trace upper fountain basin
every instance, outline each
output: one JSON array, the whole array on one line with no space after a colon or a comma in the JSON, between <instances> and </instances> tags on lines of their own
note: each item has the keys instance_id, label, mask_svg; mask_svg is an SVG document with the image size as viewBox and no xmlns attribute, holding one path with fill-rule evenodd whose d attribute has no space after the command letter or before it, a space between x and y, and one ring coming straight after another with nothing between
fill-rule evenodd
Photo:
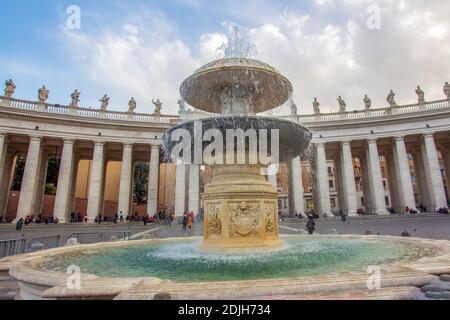
<instances>
[{"instance_id":1,"label":"upper fountain basin","mask_svg":"<svg viewBox=\"0 0 450 320\"><path fill-rule=\"evenodd\" d=\"M248 100L251 105L250 109L252 113L259 113L273 109L283 104L291 97L293 89L289 80L272 67L267 64L257 60L245 58L225 58L208 63L199 69L182 83L180 90L181 95L187 103L196 108L207 112L223 114L224 110L223 98L221 101L221 93L227 88L241 92L246 92Z\"/></svg>"}]
</instances>

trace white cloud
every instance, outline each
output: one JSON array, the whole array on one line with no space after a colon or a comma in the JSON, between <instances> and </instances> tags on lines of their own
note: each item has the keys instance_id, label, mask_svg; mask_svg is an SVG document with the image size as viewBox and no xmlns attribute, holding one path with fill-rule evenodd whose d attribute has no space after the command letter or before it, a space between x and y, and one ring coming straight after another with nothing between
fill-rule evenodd
<instances>
[{"instance_id":1,"label":"white cloud","mask_svg":"<svg viewBox=\"0 0 450 320\"><path fill-rule=\"evenodd\" d=\"M423 0L399 1L380 0L376 2L382 13L381 30L368 30L366 26L367 6L374 4L373 0L315 0L316 8L306 14L287 9L272 14L272 19L248 28L246 32L257 47L258 58L272 65L286 75L292 82L295 89L294 96L301 113L313 112L311 102L317 95L324 111L337 110L337 96L342 95L351 109L362 108L364 94L368 94L378 108L386 105L385 98L390 88L396 90L399 103L409 103L415 101L414 87L419 83L425 90L429 99L442 98L442 84L450 79L450 42L449 27L450 3L446 1L432 2ZM151 99L158 97L164 103L163 112L175 113L179 84L200 65L216 58L216 49L225 39L224 34L205 31L194 44L183 41L183 26L177 25L167 19L164 14L156 14L151 26L145 24L146 19L133 19L133 24L123 24L118 28L106 29L95 35L64 33L64 37L70 44L70 52L74 60L90 81L106 86L111 89L112 105L122 105L124 111L129 97L135 96L139 102L138 112L149 112L152 107ZM241 16L256 13L245 12L246 8L256 9L250 1L240 12ZM198 6L198 1L180 0L187 4ZM326 10L332 6L333 12Z\"/></svg>"}]
</instances>

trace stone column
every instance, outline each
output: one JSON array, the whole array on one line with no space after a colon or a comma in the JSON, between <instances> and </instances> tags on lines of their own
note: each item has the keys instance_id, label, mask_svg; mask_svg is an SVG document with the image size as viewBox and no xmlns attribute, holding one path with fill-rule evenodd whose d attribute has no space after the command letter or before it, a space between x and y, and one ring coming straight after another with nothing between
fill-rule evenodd
<instances>
[{"instance_id":1,"label":"stone column","mask_svg":"<svg viewBox=\"0 0 450 320\"><path fill-rule=\"evenodd\" d=\"M349 141L345 141L341 143L340 160L344 192L344 196L347 214L347 215L352 216L357 216L358 204L358 197L357 195L355 179L353 163L353 158L351 150L351 146Z\"/></svg>"},{"instance_id":2,"label":"stone column","mask_svg":"<svg viewBox=\"0 0 450 320\"><path fill-rule=\"evenodd\" d=\"M399 179L398 184L398 188L400 196L400 204L403 209L407 207L414 209L416 208L414 193L411 176L410 168L406 149L404 139L403 137L396 137L395 139L394 156L396 157L396 161L398 170L398 174L396 175Z\"/></svg>"},{"instance_id":3,"label":"stone column","mask_svg":"<svg viewBox=\"0 0 450 320\"><path fill-rule=\"evenodd\" d=\"M186 196L185 192L186 186L185 187L186 179L186 165L182 163L177 163L176 166L176 170L175 193L175 213L176 217L181 217L184 215L185 211L185 200Z\"/></svg>"},{"instance_id":4,"label":"stone column","mask_svg":"<svg viewBox=\"0 0 450 320\"><path fill-rule=\"evenodd\" d=\"M274 186L277 191L278 189L278 187L277 174L273 174L275 175L268 175L268 179L269 183L270 183Z\"/></svg>"},{"instance_id":5,"label":"stone column","mask_svg":"<svg viewBox=\"0 0 450 320\"><path fill-rule=\"evenodd\" d=\"M301 160L299 156L291 161L290 166L290 179L291 181L289 191L290 189L290 196L292 200L291 202L292 210L303 216L305 215L304 198L304 192L302 176Z\"/></svg>"},{"instance_id":6,"label":"stone column","mask_svg":"<svg viewBox=\"0 0 450 320\"><path fill-rule=\"evenodd\" d=\"M414 167L416 175L416 184L420 202L423 206L430 207L430 194L429 196L430 191L427 184L428 184L425 171L425 165L423 159L422 150L420 149L415 151L413 155L414 163Z\"/></svg>"},{"instance_id":7,"label":"stone column","mask_svg":"<svg viewBox=\"0 0 450 320\"><path fill-rule=\"evenodd\" d=\"M62 152L61 161L58 178L57 190L56 194L54 212L54 217L58 219L59 223L66 223L70 213L70 198L71 186L73 177L74 157L74 141L68 139L64 140L64 144Z\"/></svg>"},{"instance_id":8,"label":"stone column","mask_svg":"<svg viewBox=\"0 0 450 320\"><path fill-rule=\"evenodd\" d=\"M158 213L159 186L160 166L160 145L151 145L150 165L149 169L148 190L148 211L149 215L153 215Z\"/></svg>"},{"instance_id":9,"label":"stone column","mask_svg":"<svg viewBox=\"0 0 450 320\"><path fill-rule=\"evenodd\" d=\"M88 201L87 212L88 222L93 223L96 217L101 213L103 196L102 194L104 174L105 164L104 146L104 142L96 142L94 149L92 165L89 187Z\"/></svg>"},{"instance_id":10,"label":"stone column","mask_svg":"<svg viewBox=\"0 0 450 320\"><path fill-rule=\"evenodd\" d=\"M360 161L363 186L364 208L366 214L373 214L374 208L373 210L373 206L370 178L370 170L368 162L368 154L367 156L368 151L364 151L366 152L361 153L359 157Z\"/></svg>"},{"instance_id":11,"label":"stone column","mask_svg":"<svg viewBox=\"0 0 450 320\"><path fill-rule=\"evenodd\" d=\"M1 176L0 181L1 181L0 188L0 216L2 216L5 222L6 215L7 205L10 193L10 189L13 176L15 160L16 156L15 151L11 150L7 152L4 167L0 172Z\"/></svg>"},{"instance_id":12,"label":"stone column","mask_svg":"<svg viewBox=\"0 0 450 320\"><path fill-rule=\"evenodd\" d=\"M445 145L444 150L441 152L443 157L444 164L444 168L446 180L447 189L448 197L446 198L450 199L450 145Z\"/></svg>"},{"instance_id":13,"label":"stone column","mask_svg":"<svg viewBox=\"0 0 450 320\"><path fill-rule=\"evenodd\" d=\"M69 201L68 208L69 212L70 212L74 211L75 203L76 188L77 184L78 173L78 169L80 160L80 156L76 154L76 151L74 151L74 159L73 164L72 177L70 185Z\"/></svg>"},{"instance_id":14,"label":"stone column","mask_svg":"<svg viewBox=\"0 0 450 320\"><path fill-rule=\"evenodd\" d=\"M188 210L193 211L195 215L199 214L200 212L200 166L196 164L191 164L189 167L190 170L189 175L189 206Z\"/></svg>"},{"instance_id":15,"label":"stone column","mask_svg":"<svg viewBox=\"0 0 450 320\"><path fill-rule=\"evenodd\" d=\"M123 154L121 166L120 182L119 191L118 212L120 215L120 211L123 214L124 218L130 215L131 203L131 197L133 177L133 144L129 143L125 143L123 146Z\"/></svg>"},{"instance_id":16,"label":"stone column","mask_svg":"<svg viewBox=\"0 0 450 320\"><path fill-rule=\"evenodd\" d=\"M27 215L32 215L36 214L32 210L34 206L34 202L36 198L36 191L38 187L37 182L39 178L39 171L42 154L42 137L36 136L31 136L30 140L25 166L22 182L18 207L18 211L17 216L15 221L21 218L26 218Z\"/></svg>"},{"instance_id":17,"label":"stone column","mask_svg":"<svg viewBox=\"0 0 450 320\"><path fill-rule=\"evenodd\" d=\"M447 207L447 203L445 195L445 190L443 184L443 179L441 174L441 170L436 147L434 140L433 134L424 134L423 147L425 159L424 158L426 174L430 190L431 202L435 210L443 207Z\"/></svg>"},{"instance_id":18,"label":"stone column","mask_svg":"<svg viewBox=\"0 0 450 320\"><path fill-rule=\"evenodd\" d=\"M326 158L325 145L322 143L317 143L316 145L317 149L316 154L316 159L317 163L316 168L317 183L318 203L320 207L319 214L322 214L324 216L330 216L331 214L330 193L329 189L328 168Z\"/></svg>"},{"instance_id":19,"label":"stone column","mask_svg":"<svg viewBox=\"0 0 450 320\"><path fill-rule=\"evenodd\" d=\"M35 199L33 202L34 204L32 211L35 215L37 214L41 214L42 212L43 200L45 192L45 187L47 175L48 165L49 154L48 153L43 151L41 157L39 168L37 187Z\"/></svg>"},{"instance_id":20,"label":"stone column","mask_svg":"<svg viewBox=\"0 0 450 320\"><path fill-rule=\"evenodd\" d=\"M378 151L377 143L376 139L368 139L368 164L370 169L369 172L369 178L371 186L373 205L376 215L385 215L389 214L387 210L386 205L383 183L382 182L382 176L380 163L380 159Z\"/></svg>"},{"instance_id":21,"label":"stone column","mask_svg":"<svg viewBox=\"0 0 450 320\"><path fill-rule=\"evenodd\" d=\"M385 152L385 157L387 165L388 186L389 190L390 202L390 207L394 209L396 214L402 212L401 209L402 206L399 199L399 192L397 172L398 172L397 165L396 166L395 146Z\"/></svg>"}]
</instances>

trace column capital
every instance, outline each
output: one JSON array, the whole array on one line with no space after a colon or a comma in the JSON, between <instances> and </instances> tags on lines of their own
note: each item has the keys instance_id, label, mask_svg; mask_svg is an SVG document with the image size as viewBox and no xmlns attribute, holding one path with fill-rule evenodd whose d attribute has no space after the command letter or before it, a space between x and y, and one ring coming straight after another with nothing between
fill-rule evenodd
<instances>
[{"instance_id":1,"label":"column capital","mask_svg":"<svg viewBox=\"0 0 450 320\"><path fill-rule=\"evenodd\" d=\"M134 147L134 143L130 142L123 142L122 144L124 148L132 148Z\"/></svg>"},{"instance_id":2,"label":"column capital","mask_svg":"<svg viewBox=\"0 0 450 320\"><path fill-rule=\"evenodd\" d=\"M326 143L324 142L315 142L314 145L315 143L316 147L324 148Z\"/></svg>"},{"instance_id":3,"label":"column capital","mask_svg":"<svg viewBox=\"0 0 450 320\"><path fill-rule=\"evenodd\" d=\"M368 144L376 144L377 142L377 138L368 138L367 140Z\"/></svg>"},{"instance_id":4,"label":"column capital","mask_svg":"<svg viewBox=\"0 0 450 320\"><path fill-rule=\"evenodd\" d=\"M30 142L32 141L41 142L43 140L43 136L37 135L31 135L29 136Z\"/></svg>"},{"instance_id":5,"label":"column capital","mask_svg":"<svg viewBox=\"0 0 450 320\"><path fill-rule=\"evenodd\" d=\"M423 136L425 139L429 139L429 138L433 139L434 137L434 132L430 132L428 133L424 133Z\"/></svg>"},{"instance_id":6,"label":"column capital","mask_svg":"<svg viewBox=\"0 0 450 320\"><path fill-rule=\"evenodd\" d=\"M73 138L64 138L63 141L64 144L74 144L76 140Z\"/></svg>"},{"instance_id":7,"label":"column capital","mask_svg":"<svg viewBox=\"0 0 450 320\"><path fill-rule=\"evenodd\" d=\"M348 139L346 140L342 140L341 143L343 145L350 145L352 141L353 140Z\"/></svg>"},{"instance_id":8,"label":"column capital","mask_svg":"<svg viewBox=\"0 0 450 320\"><path fill-rule=\"evenodd\" d=\"M104 140L93 140L94 145L97 146L101 146L103 147L105 145L106 141Z\"/></svg>"},{"instance_id":9,"label":"column capital","mask_svg":"<svg viewBox=\"0 0 450 320\"><path fill-rule=\"evenodd\" d=\"M8 134L7 132L1 131L0 132L0 138L6 138Z\"/></svg>"},{"instance_id":10,"label":"column capital","mask_svg":"<svg viewBox=\"0 0 450 320\"><path fill-rule=\"evenodd\" d=\"M396 142L404 142L404 136L398 135L399 136L395 136L394 139Z\"/></svg>"}]
</instances>

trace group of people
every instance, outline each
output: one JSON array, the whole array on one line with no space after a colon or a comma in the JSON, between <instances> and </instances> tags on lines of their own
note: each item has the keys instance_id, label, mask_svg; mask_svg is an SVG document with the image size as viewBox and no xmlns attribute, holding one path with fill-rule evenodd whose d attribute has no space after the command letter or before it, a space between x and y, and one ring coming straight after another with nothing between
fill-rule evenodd
<instances>
[{"instance_id":1,"label":"group of people","mask_svg":"<svg viewBox=\"0 0 450 320\"><path fill-rule=\"evenodd\" d=\"M189 211L191 212L185 212L183 216L182 224L183 226L183 230L188 231L192 231L193 226L195 217L195 215L193 211Z\"/></svg>"},{"instance_id":2,"label":"group of people","mask_svg":"<svg viewBox=\"0 0 450 320\"><path fill-rule=\"evenodd\" d=\"M59 222L58 218L54 218L53 216L49 217L43 217L40 213L36 219L33 215L31 216L29 215L24 218L20 218L16 223L16 230L21 230L24 224L26 226L34 224L39 225L43 224L47 225L52 224L58 224Z\"/></svg>"}]
</instances>

